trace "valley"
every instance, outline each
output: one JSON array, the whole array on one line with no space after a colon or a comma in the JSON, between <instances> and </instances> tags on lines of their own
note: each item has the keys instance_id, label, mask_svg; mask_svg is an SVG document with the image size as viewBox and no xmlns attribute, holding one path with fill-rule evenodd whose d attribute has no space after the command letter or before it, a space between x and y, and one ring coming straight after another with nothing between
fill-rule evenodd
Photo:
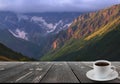
<instances>
[{"instance_id":1,"label":"valley","mask_svg":"<svg viewBox=\"0 0 120 84\"><path fill-rule=\"evenodd\" d=\"M119 40L120 32L120 5L118 4L119 5L114 5L110 7L96 11L84 12L54 12L34 13L17 13L0 11L0 43L4 44L7 47L11 49L16 52L20 53L27 57L42 61L91 61L95 60L104 59L113 61L115 60L119 61L120 50L119 46L120 42Z\"/></svg>"}]
</instances>

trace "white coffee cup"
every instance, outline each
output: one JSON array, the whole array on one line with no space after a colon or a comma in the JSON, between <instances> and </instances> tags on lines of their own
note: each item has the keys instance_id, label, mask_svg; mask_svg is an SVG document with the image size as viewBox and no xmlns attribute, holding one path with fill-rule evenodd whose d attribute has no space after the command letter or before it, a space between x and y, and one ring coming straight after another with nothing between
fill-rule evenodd
<instances>
[{"instance_id":1,"label":"white coffee cup","mask_svg":"<svg viewBox=\"0 0 120 84\"><path fill-rule=\"evenodd\" d=\"M106 60L97 60L99 61L95 61L93 64L94 72L94 76L95 78L104 79L105 78L115 71L115 66L111 66L111 62L110 62Z\"/></svg>"}]
</instances>

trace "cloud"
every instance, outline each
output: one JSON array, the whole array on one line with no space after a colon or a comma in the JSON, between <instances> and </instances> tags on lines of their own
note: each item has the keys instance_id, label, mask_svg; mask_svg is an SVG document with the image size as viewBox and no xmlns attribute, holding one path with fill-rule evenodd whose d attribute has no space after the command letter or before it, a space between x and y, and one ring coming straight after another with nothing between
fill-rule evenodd
<instances>
[{"instance_id":1,"label":"cloud","mask_svg":"<svg viewBox=\"0 0 120 84\"><path fill-rule=\"evenodd\" d=\"M61 12L69 11L67 12L76 11L81 12L85 11L89 11L101 9L112 5L115 4L120 4L120 0L0 0L0 10L10 11L19 12L59 12L63 11Z\"/></svg>"}]
</instances>

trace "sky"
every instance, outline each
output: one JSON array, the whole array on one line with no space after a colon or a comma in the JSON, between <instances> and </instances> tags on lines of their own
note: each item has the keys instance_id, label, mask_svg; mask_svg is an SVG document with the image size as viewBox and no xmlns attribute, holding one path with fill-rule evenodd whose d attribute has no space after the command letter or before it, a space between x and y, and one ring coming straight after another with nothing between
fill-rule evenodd
<instances>
[{"instance_id":1,"label":"sky","mask_svg":"<svg viewBox=\"0 0 120 84\"><path fill-rule=\"evenodd\" d=\"M120 0L0 0L0 11L10 11L23 13L34 12L82 12L93 11L105 8L111 6L115 4L120 4Z\"/></svg>"}]
</instances>

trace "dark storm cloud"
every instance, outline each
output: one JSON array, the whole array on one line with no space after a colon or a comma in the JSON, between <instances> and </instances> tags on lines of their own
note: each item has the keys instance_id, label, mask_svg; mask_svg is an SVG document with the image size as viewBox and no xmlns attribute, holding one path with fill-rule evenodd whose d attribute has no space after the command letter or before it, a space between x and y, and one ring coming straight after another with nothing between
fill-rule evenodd
<instances>
[{"instance_id":1,"label":"dark storm cloud","mask_svg":"<svg viewBox=\"0 0 120 84\"><path fill-rule=\"evenodd\" d=\"M72 11L77 11L81 12L85 11L89 11L101 9L115 4L120 4L120 0L0 0L0 10L10 11L19 12L58 12L69 11L67 12Z\"/></svg>"}]
</instances>

